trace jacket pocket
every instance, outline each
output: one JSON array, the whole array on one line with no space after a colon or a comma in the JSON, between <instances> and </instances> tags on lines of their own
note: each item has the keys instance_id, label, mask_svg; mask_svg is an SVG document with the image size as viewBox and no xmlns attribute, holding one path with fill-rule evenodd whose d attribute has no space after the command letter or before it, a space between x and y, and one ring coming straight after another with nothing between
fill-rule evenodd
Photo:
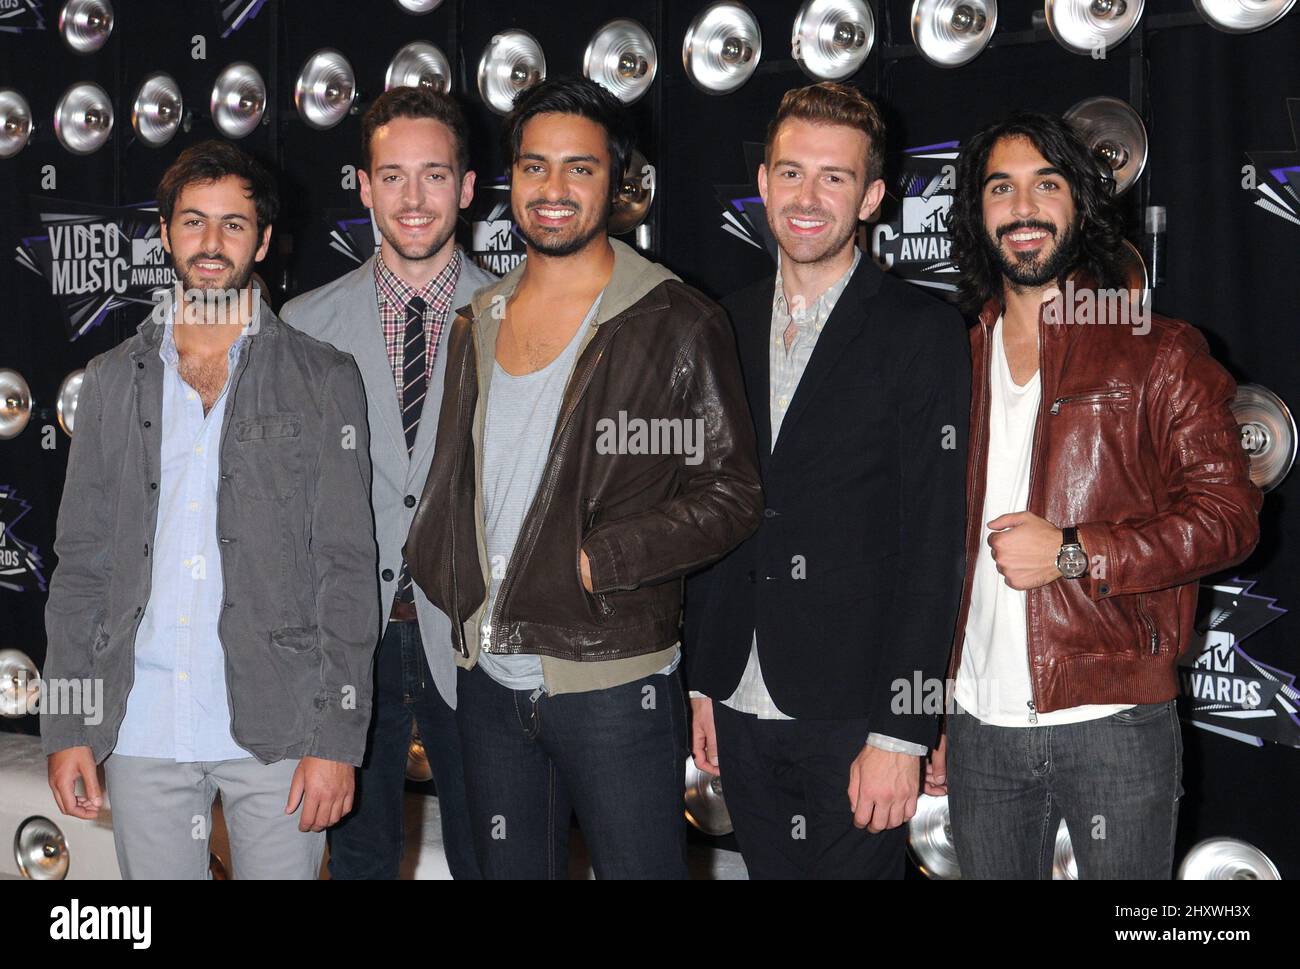
<instances>
[{"instance_id":1,"label":"jacket pocket","mask_svg":"<svg viewBox=\"0 0 1300 969\"><path fill-rule=\"evenodd\" d=\"M1066 394L1055 398L1050 408L1050 414L1059 415L1063 407L1084 406L1100 407L1105 406L1123 406L1131 399L1131 388L1116 385Z\"/></svg>"},{"instance_id":2,"label":"jacket pocket","mask_svg":"<svg viewBox=\"0 0 1300 969\"><path fill-rule=\"evenodd\" d=\"M314 626L307 627L284 627L270 631L272 643L287 651L293 653L303 653L310 652L319 646L318 627Z\"/></svg>"},{"instance_id":3,"label":"jacket pocket","mask_svg":"<svg viewBox=\"0 0 1300 969\"><path fill-rule=\"evenodd\" d=\"M579 554L575 555L575 569L578 586L593 620L598 623L602 623L614 614L615 608L607 595L588 592L582 581L581 568L581 550L593 529L600 510L601 500L590 496L583 501L583 526L581 530L579 544Z\"/></svg>"},{"instance_id":4,"label":"jacket pocket","mask_svg":"<svg viewBox=\"0 0 1300 969\"><path fill-rule=\"evenodd\" d=\"M1148 652L1154 655L1160 652L1161 640L1156 622L1148 608L1146 593L1139 593L1136 598L1136 609L1143 638L1143 648Z\"/></svg>"},{"instance_id":5,"label":"jacket pocket","mask_svg":"<svg viewBox=\"0 0 1300 969\"><path fill-rule=\"evenodd\" d=\"M234 427L235 445L228 450L232 460L228 472L232 475L237 492L243 497L264 501L282 501L294 497L300 489L303 473L301 443L303 422L300 413L275 413L238 420Z\"/></svg>"}]
</instances>

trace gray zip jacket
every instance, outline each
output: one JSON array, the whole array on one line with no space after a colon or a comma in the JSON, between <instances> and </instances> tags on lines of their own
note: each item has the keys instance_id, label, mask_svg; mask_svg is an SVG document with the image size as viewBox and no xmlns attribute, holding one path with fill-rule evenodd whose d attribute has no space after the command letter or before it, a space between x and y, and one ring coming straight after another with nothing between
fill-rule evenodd
<instances>
[{"instance_id":1,"label":"gray zip jacket","mask_svg":"<svg viewBox=\"0 0 1300 969\"><path fill-rule=\"evenodd\" d=\"M353 358L282 323L264 302L232 374L221 433L217 525L225 599L217 630L224 651L233 740L263 763L310 756L361 765L371 709L371 665L380 627L370 483L369 437L363 384ZM98 763L112 752L134 678L134 643L151 592L151 553L158 513L164 364L159 355L162 327L150 317L132 337L87 364L53 548L58 558L46 607L47 649L41 723L45 754L87 744ZM102 707L88 710L86 701L102 688Z\"/></svg>"}]
</instances>

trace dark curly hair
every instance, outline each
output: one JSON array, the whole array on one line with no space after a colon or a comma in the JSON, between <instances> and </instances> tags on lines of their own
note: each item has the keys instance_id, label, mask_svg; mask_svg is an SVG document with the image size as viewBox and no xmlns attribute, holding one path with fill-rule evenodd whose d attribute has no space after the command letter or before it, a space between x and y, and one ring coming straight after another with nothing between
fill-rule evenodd
<instances>
[{"instance_id":1,"label":"dark curly hair","mask_svg":"<svg viewBox=\"0 0 1300 969\"><path fill-rule=\"evenodd\" d=\"M1088 273L1100 287L1122 288L1126 285L1122 259L1124 235L1123 216L1112 195L1112 185L1084 143L1062 119L1035 112L1017 111L1004 120L980 130L963 149L958 162L956 195L948 218L953 258L959 269L958 300L963 313L976 316L989 299L1001 298L1003 291L1002 271L989 252L982 205L984 175L993 147L1004 138L1021 137L1028 139L1051 165L1060 171L1070 187L1076 211L1077 254L1073 264L1064 268L1063 277L1078 269Z\"/></svg>"}]
</instances>

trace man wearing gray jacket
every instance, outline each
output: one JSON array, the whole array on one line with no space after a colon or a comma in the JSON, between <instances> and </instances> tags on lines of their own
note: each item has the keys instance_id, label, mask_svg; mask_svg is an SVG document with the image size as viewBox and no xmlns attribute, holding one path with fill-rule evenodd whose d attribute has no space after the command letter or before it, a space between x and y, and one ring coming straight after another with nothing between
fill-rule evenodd
<instances>
[{"instance_id":1,"label":"man wearing gray jacket","mask_svg":"<svg viewBox=\"0 0 1300 969\"><path fill-rule=\"evenodd\" d=\"M92 820L104 804L96 769L104 761L119 864L124 878L207 878L212 801L220 791L237 878L316 878L325 844L324 830L352 808L354 768L362 762L371 702L369 673L379 619L374 587L375 549L369 505L370 464L363 386L352 358L281 323L251 283L253 264L265 256L278 203L274 182L263 167L227 142L207 141L185 150L163 176L158 192L161 238L180 280L131 338L87 364L57 527L55 570L46 611L48 641L41 729L55 801L66 814Z\"/></svg>"},{"instance_id":2,"label":"man wearing gray jacket","mask_svg":"<svg viewBox=\"0 0 1300 969\"><path fill-rule=\"evenodd\" d=\"M479 877L470 839L459 734L455 717L456 681L452 656L445 647L451 623L412 583L401 553L433 455L445 366L445 345L454 311L495 278L470 261L453 242L458 213L472 201L475 174L469 167L465 120L450 97L414 88L397 88L378 97L362 119L361 196L383 238L380 252L352 272L285 305L283 315L291 324L355 356L364 381L368 406L373 477L372 500L379 553L379 606L387 620L375 662L375 701L368 756L359 777L356 810L329 834L331 878L397 878L403 845L403 781L414 721L428 757L437 790L446 858L453 878Z\"/></svg>"}]
</instances>

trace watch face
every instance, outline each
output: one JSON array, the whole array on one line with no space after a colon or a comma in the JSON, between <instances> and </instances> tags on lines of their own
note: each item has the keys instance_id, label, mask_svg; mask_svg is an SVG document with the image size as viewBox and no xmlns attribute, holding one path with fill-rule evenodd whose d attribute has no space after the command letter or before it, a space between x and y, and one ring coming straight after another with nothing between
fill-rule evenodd
<instances>
[{"instance_id":1,"label":"watch face","mask_svg":"<svg viewBox=\"0 0 1300 969\"><path fill-rule=\"evenodd\" d=\"M1087 559L1082 550L1077 546L1068 546L1061 549L1057 559L1057 567L1066 578L1076 578L1083 575L1087 568Z\"/></svg>"}]
</instances>

